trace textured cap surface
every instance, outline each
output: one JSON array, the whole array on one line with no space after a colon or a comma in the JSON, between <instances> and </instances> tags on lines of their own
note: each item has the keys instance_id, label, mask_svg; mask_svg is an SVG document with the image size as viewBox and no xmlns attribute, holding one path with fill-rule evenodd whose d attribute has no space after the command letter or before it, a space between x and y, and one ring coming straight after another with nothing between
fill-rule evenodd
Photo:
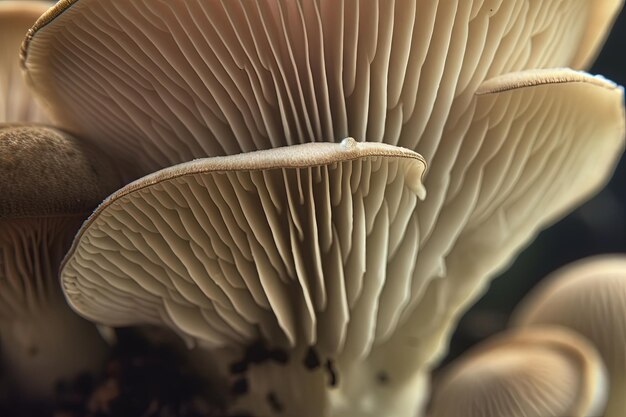
<instances>
[{"instance_id":1,"label":"textured cap surface","mask_svg":"<svg viewBox=\"0 0 626 417\"><path fill-rule=\"evenodd\" d=\"M78 214L91 211L108 195L120 186L120 180L112 162L96 150L65 133L52 128L38 126L0 125L0 218Z\"/></svg>"}]
</instances>

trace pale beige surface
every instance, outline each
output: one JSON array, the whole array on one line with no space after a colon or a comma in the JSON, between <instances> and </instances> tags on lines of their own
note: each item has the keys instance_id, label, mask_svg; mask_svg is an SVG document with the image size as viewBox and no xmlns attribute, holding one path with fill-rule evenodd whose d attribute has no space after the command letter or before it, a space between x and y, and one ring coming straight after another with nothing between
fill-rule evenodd
<instances>
[{"instance_id":1,"label":"pale beige surface","mask_svg":"<svg viewBox=\"0 0 626 417\"><path fill-rule=\"evenodd\" d=\"M420 223L422 235L429 237L420 247L417 259L412 299L416 302L406 308L403 323L389 340L374 349L368 361L373 369L385 368L395 375L398 385L415 378L415 371L426 372L446 353L450 334L459 317L486 288L491 277L507 266L518 252L528 243L541 228L554 221L602 187L611 174L624 146L623 90L614 85L595 79L543 85L535 79L539 74L533 70L521 85L535 85L510 90L499 88L502 92L476 96L475 116L469 127L461 131L464 139L453 163L453 180L448 188L438 190L445 196L432 222L432 233L428 233L428 223ZM427 177L428 198L418 207L418 216L424 219L433 207L431 198L437 189L431 184L429 189ZM388 403L388 408L404 403L397 399ZM438 166L430 165L429 175L433 175ZM557 75L548 71L546 79L552 79ZM511 78L522 81L523 75L519 74ZM558 79L571 77L563 73Z\"/></svg>"},{"instance_id":2,"label":"pale beige surface","mask_svg":"<svg viewBox=\"0 0 626 417\"><path fill-rule=\"evenodd\" d=\"M211 347L248 344L261 337L278 346L317 346L335 356L349 348L355 358L367 353L375 335L377 304L384 301L384 310L397 308L413 266L418 234L415 213L418 195L422 195L421 178L425 166L417 154L385 145L345 143L349 144L308 144L239 156L199 160L159 172L119 191L103 203L82 229L63 267L63 282L70 302L83 314L99 322L113 325L166 321L171 327ZM290 155L306 155L305 164L294 163ZM277 163L275 153L285 158L284 167ZM384 321L384 314L379 314L378 321ZM347 336L355 332L352 342ZM132 305L135 312L126 311Z\"/></svg>"},{"instance_id":3,"label":"pale beige surface","mask_svg":"<svg viewBox=\"0 0 626 417\"><path fill-rule=\"evenodd\" d=\"M612 25L622 9L623 5L623 0L590 0L589 3L593 7L587 16L586 33L583 37L577 53L571 64L573 68L585 68L590 66L598 54L599 50L609 33L608 29Z\"/></svg>"},{"instance_id":4,"label":"pale beige surface","mask_svg":"<svg viewBox=\"0 0 626 417\"><path fill-rule=\"evenodd\" d=\"M622 90L608 82L568 70L518 71L574 64L580 55L590 55L607 28L611 14L622 5L613 2L571 1L473 1L323 2L111 1L80 0L67 2L39 23L23 54L30 84L52 109L58 122L105 146L111 153L135 160L143 172L200 157L224 155L316 141L335 142L349 136L370 142L384 142L418 151L430 165L424 179L429 196L416 208L413 242L416 254L409 286L398 286L383 295L397 302L393 309L367 310L377 327L358 333L369 338L355 353L364 357L373 349L365 365L344 372L340 388L318 401L323 408L327 399L335 415L400 416L412 414L424 393L425 371L445 350L447 336L459 314L537 231L587 197L605 182L623 148ZM393 375L388 386L375 386L376 376L381 370ZM288 339L292 326L285 322L278 326ZM484 80L513 72L497 80L481 85ZM104 275L115 282L115 269Z\"/></svg>"}]
</instances>

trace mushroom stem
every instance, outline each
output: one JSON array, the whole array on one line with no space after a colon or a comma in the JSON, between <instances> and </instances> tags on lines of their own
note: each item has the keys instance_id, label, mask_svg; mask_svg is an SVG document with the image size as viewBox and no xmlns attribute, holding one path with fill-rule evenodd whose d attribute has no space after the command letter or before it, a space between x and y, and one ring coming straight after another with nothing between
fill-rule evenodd
<instances>
[{"instance_id":1,"label":"mushroom stem","mask_svg":"<svg viewBox=\"0 0 626 417\"><path fill-rule=\"evenodd\" d=\"M395 381L392 374L387 375L383 370L368 366L359 361L334 360L320 351L300 346L289 352L284 361L276 360L276 350L267 349L265 358L263 352L252 361L245 360L250 354L243 353L235 357L232 350L213 351L210 356L214 362L231 369L220 369L222 375L226 374L232 399L229 411L233 416L252 412L270 416L290 415L302 417L341 416L376 417L415 417L415 410L427 399L415 393L427 393L428 374L424 373L415 374L409 380ZM198 352L194 361L203 362L207 360L202 353Z\"/></svg>"},{"instance_id":2,"label":"mushroom stem","mask_svg":"<svg viewBox=\"0 0 626 417\"><path fill-rule=\"evenodd\" d=\"M309 359L309 364L305 364L307 357L306 349L297 348L281 359L272 350L267 350L268 358L263 357L263 352L258 352L256 358L246 363L246 353L239 364L247 363L245 372L233 372L233 366L237 361L227 361L231 368L228 372L228 377L230 394L233 400L230 412L236 415L248 413L277 416L288 411L290 415L295 415L303 417L316 417L328 415L330 407L327 397L328 392L337 388L331 385L331 378L325 366L326 359L321 357L314 361ZM228 357L233 358L232 353L228 353Z\"/></svg>"},{"instance_id":3,"label":"mushroom stem","mask_svg":"<svg viewBox=\"0 0 626 417\"><path fill-rule=\"evenodd\" d=\"M330 393L330 399L333 406L334 416L340 416L349 415L363 417L376 417L380 416L393 417L411 417L420 416L420 413L428 399L430 375L426 372L414 372L406 378L397 378L398 374L392 366L378 364L373 360L366 363L356 363L343 372L343 383L340 390ZM401 363L404 358L398 356L393 362Z\"/></svg>"},{"instance_id":4,"label":"mushroom stem","mask_svg":"<svg viewBox=\"0 0 626 417\"><path fill-rule=\"evenodd\" d=\"M27 218L0 221L3 232L0 242L0 297L2 308L0 312L0 336L4 366L20 392L31 398L51 398L56 381L71 378L83 372L94 371L99 368L106 353L106 348L95 327L71 311L64 298L58 283L57 271L65 250L69 245L67 231L77 229L84 216Z\"/></svg>"}]
</instances>

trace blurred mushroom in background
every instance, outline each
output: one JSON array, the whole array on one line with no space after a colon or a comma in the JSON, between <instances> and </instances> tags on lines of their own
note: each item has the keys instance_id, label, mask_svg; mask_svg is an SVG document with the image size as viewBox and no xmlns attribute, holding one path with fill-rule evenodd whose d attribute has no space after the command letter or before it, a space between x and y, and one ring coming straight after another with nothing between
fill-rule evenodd
<instances>
[{"instance_id":1,"label":"blurred mushroom in background","mask_svg":"<svg viewBox=\"0 0 626 417\"><path fill-rule=\"evenodd\" d=\"M93 208L108 194L119 187L119 177L110 161L103 161L97 151L79 142L73 137L52 128L11 125L0 125L0 244L0 335L3 366L8 372L14 387L29 399L51 399L55 384L61 379L74 377L79 373L99 370L107 351L94 326L71 311L67 304L58 281L59 266L76 232Z\"/></svg>"},{"instance_id":2,"label":"blurred mushroom in background","mask_svg":"<svg viewBox=\"0 0 626 417\"><path fill-rule=\"evenodd\" d=\"M25 84L20 66L20 47L27 32L41 15L51 7L52 3L45 1L0 1L0 123L23 122L44 123L49 120L40 107L35 101L33 95Z\"/></svg>"},{"instance_id":3,"label":"blurred mushroom in background","mask_svg":"<svg viewBox=\"0 0 626 417\"><path fill-rule=\"evenodd\" d=\"M525 329L510 330L490 338L471 349L447 367L435 386L428 416L435 417L602 417L609 389L607 372L600 356L591 343L576 333L557 326L532 326Z\"/></svg>"},{"instance_id":4,"label":"blurred mushroom in background","mask_svg":"<svg viewBox=\"0 0 626 417\"><path fill-rule=\"evenodd\" d=\"M590 257L570 264L556 271L541 282L521 303L515 310L512 320L512 325L526 327L545 324L562 326L578 333L594 344L606 364L610 378L610 391L607 408L604 417L614 417L623 416L626 408L626 340L626 256L621 254Z\"/></svg>"}]
</instances>

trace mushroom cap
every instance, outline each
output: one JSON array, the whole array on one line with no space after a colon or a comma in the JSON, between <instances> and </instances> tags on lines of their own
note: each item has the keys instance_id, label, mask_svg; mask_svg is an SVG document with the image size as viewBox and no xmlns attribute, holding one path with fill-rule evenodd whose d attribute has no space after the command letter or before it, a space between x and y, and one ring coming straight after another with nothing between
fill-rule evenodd
<instances>
[{"instance_id":1,"label":"mushroom cap","mask_svg":"<svg viewBox=\"0 0 626 417\"><path fill-rule=\"evenodd\" d=\"M514 326L528 326L538 324L552 324L564 326L577 332L591 341L601 354L611 374L622 378L626 370L626 306L626 257L622 254L591 257L569 264L546 277L520 304L515 310L512 322Z\"/></svg>"},{"instance_id":2,"label":"mushroom cap","mask_svg":"<svg viewBox=\"0 0 626 417\"><path fill-rule=\"evenodd\" d=\"M624 93L622 88L603 78L567 69L542 69L506 74L484 82L477 91L471 110L445 132L446 146L430 161L425 183L429 196L419 210L423 249L418 256L416 273L424 277L441 277L446 279L431 283L436 291L441 291L445 298L434 297L447 314L460 306L458 300L465 300L472 292L481 291L488 278L506 265L526 242L530 241L539 229L553 222L596 192L607 182L623 150L625 137Z\"/></svg>"},{"instance_id":3,"label":"mushroom cap","mask_svg":"<svg viewBox=\"0 0 626 417\"><path fill-rule=\"evenodd\" d=\"M28 31L41 15L51 6L51 2L41 1L0 1L0 123L23 122L46 122L47 118L30 92L23 79L20 64L20 46Z\"/></svg>"},{"instance_id":4,"label":"mushroom cap","mask_svg":"<svg viewBox=\"0 0 626 417\"><path fill-rule=\"evenodd\" d=\"M81 229L61 269L61 280L67 299L76 311L93 321L114 326L147 323L164 323L188 338L210 348L229 346L244 347L263 338L270 346L301 347L314 346L325 354L356 359L369 351L381 324L392 325L387 319L399 305L410 282L419 235L415 213L418 197L425 196L421 180L426 163L413 151L382 144L358 143L349 137L340 144L323 143L305 144L232 156L201 159L166 169L140 179L115 193L102 204Z\"/></svg>"},{"instance_id":5,"label":"mushroom cap","mask_svg":"<svg viewBox=\"0 0 626 417\"><path fill-rule=\"evenodd\" d=\"M465 302L483 289L487 279L507 264L513 256L542 227L554 221L602 187L610 176L624 147L625 126L623 100L623 89L602 78L570 70L533 70L501 76L485 82L477 92L470 122L460 122L448 134L455 147L440 165L431 165L425 183L430 195L419 208L420 224L425 238L417 260L416 273L426 277L438 276L445 279L426 282L430 293L417 298L427 300L424 307L443 317L455 313ZM432 316L417 320L427 329L437 322Z\"/></svg>"},{"instance_id":6,"label":"mushroom cap","mask_svg":"<svg viewBox=\"0 0 626 417\"><path fill-rule=\"evenodd\" d=\"M507 72L586 63L600 43L622 1L556 0L531 1L473 0L452 3L427 0L406 0L375 2L362 0L301 2L268 0L258 2L115 0L62 0L36 23L23 46L23 63L29 83L59 125L94 142L116 157L135 160L143 174L196 158L225 155L315 141L337 141L350 136L373 142L383 142L415 150L429 161L445 141L441 139L447 120L465 114L481 81Z\"/></svg>"},{"instance_id":7,"label":"mushroom cap","mask_svg":"<svg viewBox=\"0 0 626 417\"><path fill-rule=\"evenodd\" d=\"M540 417L551 416L560 417L573 416L582 417L601 416L605 405L608 386L606 370L598 353L587 340L573 332L554 326L539 326L539 327L509 331L491 338L477 346L451 364L435 387L430 415L437 417Z\"/></svg>"},{"instance_id":8,"label":"mushroom cap","mask_svg":"<svg viewBox=\"0 0 626 417\"><path fill-rule=\"evenodd\" d=\"M0 125L0 219L6 219L22 217L36 217L64 215L68 216L89 213L108 195L119 187L120 181L115 165L94 148L59 130L42 126L16 125Z\"/></svg>"}]
</instances>

